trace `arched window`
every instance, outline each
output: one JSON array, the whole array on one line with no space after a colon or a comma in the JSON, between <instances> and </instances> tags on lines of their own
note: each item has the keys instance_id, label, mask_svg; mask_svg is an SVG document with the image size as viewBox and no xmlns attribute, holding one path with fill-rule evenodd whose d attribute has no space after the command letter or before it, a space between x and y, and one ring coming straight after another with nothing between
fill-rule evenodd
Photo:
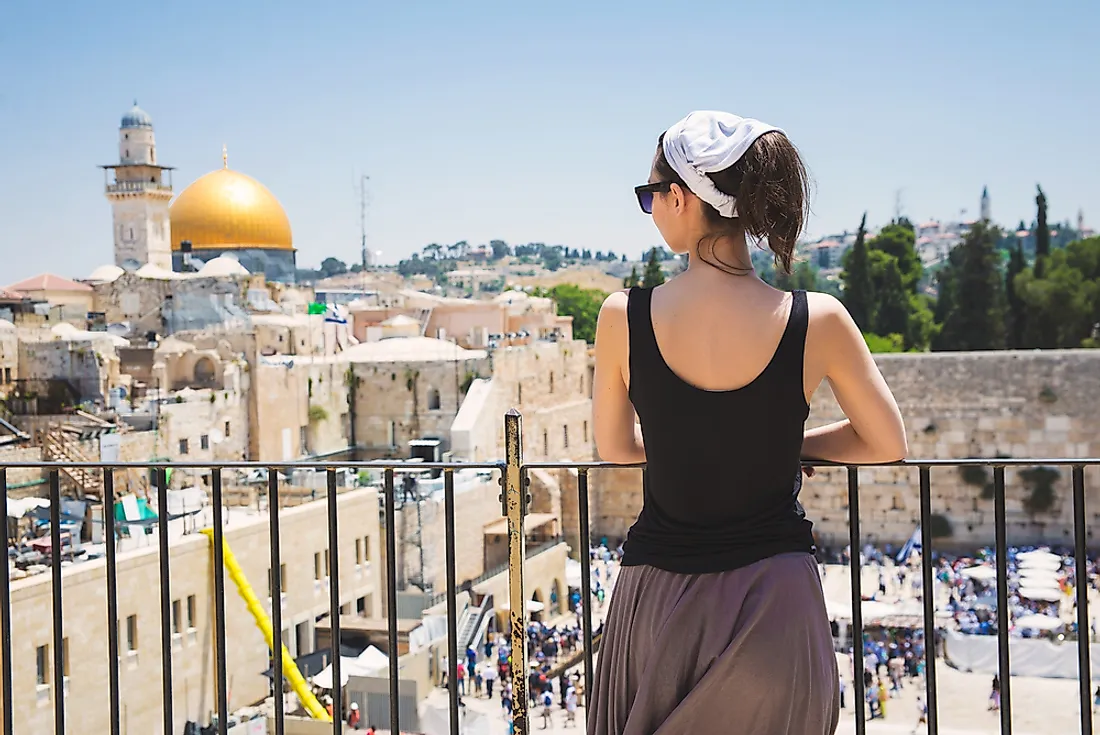
<instances>
[{"instance_id":1,"label":"arched window","mask_svg":"<svg viewBox=\"0 0 1100 735\"><path fill-rule=\"evenodd\" d=\"M428 402L428 410L439 410L441 406L441 399L440 392L434 388L429 388L427 400Z\"/></svg>"}]
</instances>

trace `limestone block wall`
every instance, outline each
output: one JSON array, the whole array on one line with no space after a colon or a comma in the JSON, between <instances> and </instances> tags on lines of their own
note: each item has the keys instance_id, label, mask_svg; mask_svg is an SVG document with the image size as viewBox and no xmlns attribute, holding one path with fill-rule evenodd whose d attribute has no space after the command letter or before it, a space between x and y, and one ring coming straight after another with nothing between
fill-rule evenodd
<instances>
[{"instance_id":1,"label":"limestone block wall","mask_svg":"<svg viewBox=\"0 0 1100 735\"><path fill-rule=\"evenodd\" d=\"M876 355L876 361L895 395L905 419L911 458L948 459L972 457L1071 458L1100 456L1100 350L898 354ZM920 519L917 469L887 468L860 470L862 538L879 543L904 543ZM954 532L937 543L967 548L993 543L993 501L983 496L982 487L967 482L955 467L931 472L932 511L946 517ZM1054 502L1048 511L1029 512L1025 503L1033 488L1015 469L1006 471L1008 536L1010 543L1072 543L1072 498L1068 469L1063 469L1053 483ZM591 473L593 535L621 539L641 508L641 472L637 470L598 470ZM846 472L842 470L824 470L804 484L801 499L809 517L814 521L820 543L831 546L844 545L848 537ZM1088 543L1100 544L1092 529L1100 526L1100 467L1086 471ZM808 428L841 419L842 413L826 383L814 394ZM563 523L570 529L568 504L563 501Z\"/></svg>"},{"instance_id":2,"label":"limestone block wall","mask_svg":"<svg viewBox=\"0 0 1100 735\"><path fill-rule=\"evenodd\" d=\"M375 451L394 451L404 456L409 440L425 437L449 438L449 432L459 407L462 385L469 375L488 377L490 368L487 357L466 360L371 363L356 363L351 366L357 381L355 389L355 443Z\"/></svg>"},{"instance_id":3,"label":"limestone block wall","mask_svg":"<svg viewBox=\"0 0 1100 735\"><path fill-rule=\"evenodd\" d=\"M178 603L179 632L173 635L172 652L175 732L181 732L186 720L205 721L214 704L214 614L212 554L208 537L191 533L170 546L171 600ZM134 733L161 732L161 652L158 554L154 545L118 556L118 602L123 731ZM62 571L64 634L68 649L68 713L78 713L81 732L109 732L107 663L106 564L99 560L67 567ZM41 574L11 583L15 732L53 732L52 627L49 574ZM329 611L329 591L322 558L327 545L326 502L322 500L281 512L282 560L286 567L283 606L284 641L293 656L311 652L315 617ZM362 599L367 615L378 617L384 589L380 575L378 500L373 490L359 490L339 495L340 603L352 615ZM269 682L261 673L268 667L268 647L230 579L226 578L226 622L229 707L234 710L267 697ZM266 601L271 544L265 518L230 523L225 537L260 601ZM46 685L36 685L36 649L47 646ZM356 564L356 543L368 542L371 560Z\"/></svg>"}]
</instances>

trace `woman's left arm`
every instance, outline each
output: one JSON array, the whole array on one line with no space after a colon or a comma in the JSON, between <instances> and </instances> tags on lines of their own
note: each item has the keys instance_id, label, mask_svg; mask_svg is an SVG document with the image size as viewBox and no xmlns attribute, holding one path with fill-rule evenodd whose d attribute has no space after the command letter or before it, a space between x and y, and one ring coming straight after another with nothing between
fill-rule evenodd
<instances>
[{"instance_id":1,"label":"woman's left arm","mask_svg":"<svg viewBox=\"0 0 1100 735\"><path fill-rule=\"evenodd\" d=\"M628 292L621 291L609 295L602 306L598 319L595 342L596 361L593 388L593 413L594 431L598 455L605 461L621 464L643 463L646 459L640 425L635 422L635 412L629 397L625 374L628 368L629 346L629 334L627 314Z\"/></svg>"}]
</instances>

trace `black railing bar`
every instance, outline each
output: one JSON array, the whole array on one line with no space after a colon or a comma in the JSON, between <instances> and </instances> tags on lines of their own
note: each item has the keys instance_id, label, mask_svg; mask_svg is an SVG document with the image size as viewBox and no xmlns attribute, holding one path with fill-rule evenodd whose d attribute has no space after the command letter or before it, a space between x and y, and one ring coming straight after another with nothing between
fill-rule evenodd
<instances>
[{"instance_id":1,"label":"black railing bar","mask_svg":"<svg viewBox=\"0 0 1100 735\"><path fill-rule=\"evenodd\" d=\"M923 615L925 670L925 681L927 713L928 735L938 735L938 715L936 665L936 640L934 578L932 560L930 469L923 465L919 470L921 557Z\"/></svg>"},{"instance_id":2,"label":"black railing bar","mask_svg":"<svg viewBox=\"0 0 1100 735\"><path fill-rule=\"evenodd\" d=\"M850 574L851 581L852 623L851 637L852 641L854 703L856 735L865 735L866 730L865 693L864 675L865 669L862 615L860 522L859 503L859 487L858 468L850 465L847 469L849 512Z\"/></svg>"},{"instance_id":3,"label":"black railing bar","mask_svg":"<svg viewBox=\"0 0 1100 735\"><path fill-rule=\"evenodd\" d=\"M998 676L1000 689L1000 722L1002 735L1011 735L1012 730L1010 688L1010 662L1008 606L1006 501L1004 467L994 467L993 475L994 483L995 517L995 560L997 587L996 591L997 601Z\"/></svg>"},{"instance_id":4,"label":"black railing bar","mask_svg":"<svg viewBox=\"0 0 1100 735\"><path fill-rule=\"evenodd\" d=\"M172 698L172 619L169 556L169 518L167 496L167 479L165 470L161 468L156 471L156 479L158 514L159 570L160 580L162 683L162 709L164 725L163 733L174 732Z\"/></svg>"},{"instance_id":5,"label":"black railing bar","mask_svg":"<svg viewBox=\"0 0 1100 735\"><path fill-rule=\"evenodd\" d=\"M222 480L220 468L213 468L211 477L213 516L214 571L216 659L216 694L218 725L218 735L227 735L228 727L228 711L225 606L224 536L222 496Z\"/></svg>"},{"instance_id":6,"label":"black railing bar","mask_svg":"<svg viewBox=\"0 0 1100 735\"><path fill-rule=\"evenodd\" d=\"M108 655L110 729L111 735L121 735L120 688L119 676L120 656L118 635L119 625L117 591L117 572L114 506L114 472L110 470L103 470L103 494L106 554L107 611L108 637Z\"/></svg>"},{"instance_id":7,"label":"black railing bar","mask_svg":"<svg viewBox=\"0 0 1100 735\"><path fill-rule=\"evenodd\" d=\"M53 670L54 732L59 735L66 733L65 716L64 669L65 664L62 595L62 563L64 556L60 525L60 483L58 470L53 470L49 476L52 596L53 630ZM75 540L70 538L71 549L75 546Z\"/></svg>"},{"instance_id":8,"label":"black railing bar","mask_svg":"<svg viewBox=\"0 0 1100 735\"><path fill-rule=\"evenodd\" d=\"M1093 735L1091 688L1089 617L1088 603L1089 593L1088 564L1086 541L1086 527L1084 466L1073 466L1072 474L1075 556L1075 589L1077 608L1077 624L1079 677L1079 700L1082 735Z\"/></svg>"},{"instance_id":9,"label":"black railing bar","mask_svg":"<svg viewBox=\"0 0 1100 735\"><path fill-rule=\"evenodd\" d=\"M384 477L385 511L386 528L385 532L387 564L387 630L389 673L389 709L391 733L400 733L399 714L398 657L397 624L398 620L397 597L397 587L395 499L394 469L386 469Z\"/></svg>"},{"instance_id":10,"label":"black railing bar","mask_svg":"<svg viewBox=\"0 0 1100 735\"><path fill-rule=\"evenodd\" d=\"M2 683L3 731L4 735L13 735L13 701L12 692L13 684L11 622L10 571L6 568L0 578L0 608L2 608L2 618L0 624L0 664L4 668L0 673ZM0 467L0 490L2 494L0 501L0 511L5 519L8 517L8 489L6 469ZM7 530L9 526L5 525L5 556L6 560L9 540Z\"/></svg>"},{"instance_id":11,"label":"black railing bar","mask_svg":"<svg viewBox=\"0 0 1100 735\"><path fill-rule=\"evenodd\" d=\"M586 707L589 707L589 701L592 695L594 679L592 642L593 637L591 609L592 605L591 582L591 566L592 562L588 494L588 469L581 469L578 474L578 509L581 543L580 553L584 561L581 580L582 620L583 634Z\"/></svg>"},{"instance_id":12,"label":"black railing bar","mask_svg":"<svg viewBox=\"0 0 1100 735\"><path fill-rule=\"evenodd\" d=\"M801 466L826 469L853 466L865 468L892 467L959 467L963 466L1006 467L1031 467L1040 465L1057 466L1100 466L1100 457L1080 458L1058 458L1025 457L1021 458L959 458L947 459L913 458L895 462L851 464L812 459L801 460ZM645 468L645 463L618 464L600 461L579 462L571 461L535 461L522 463L523 469L601 469L605 468L620 469ZM681 464L688 467L692 465L691 459L687 459Z\"/></svg>"},{"instance_id":13,"label":"black railing bar","mask_svg":"<svg viewBox=\"0 0 1100 735\"><path fill-rule=\"evenodd\" d=\"M327 472L328 534L328 578L330 601L330 625L332 665L332 698L333 704L332 725L334 735L341 735L343 731L342 716L343 708L341 642L339 575L338 508L336 473L330 468Z\"/></svg>"},{"instance_id":14,"label":"black railing bar","mask_svg":"<svg viewBox=\"0 0 1100 735\"><path fill-rule=\"evenodd\" d=\"M281 562L279 504L279 478L277 472L268 471L268 491L270 550L270 560L269 579L273 643L271 651L272 663L272 686L275 706L274 723L276 735L284 735L285 727L285 718L283 692L282 629Z\"/></svg>"},{"instance_id":15,"label":"black railing bar","mask_svg":"<svg viewBox=\"0 0 1100 735\"><path fill-rule=\"evenodd\" d=\"M444 476L445 522L445 548L447 611L447 631L448 639L447 668L450 731L451 735L459 735L459 705L457 685L457 659L458 655L457 624L455 525L454 486L453 470L446 470ZM473 671L467 671L467 678L472 680L474 676ZM471 662L467 662L468 668Z\"/></svg>"},{"instance_id":16,"label":"black railing bar","mask_svg":"<svg viewBox=\"0 0 1100 735\"><path fill-rule=\"evenodd\" d=\"M396 460L343 461L318 463L300 462L226 461L177 461L139 462L8 462L0 464L4 468L31 469L155 469L169 467L180 469L274 469L278 470L293 469L311 469L317 471L347 469L390 469L402 472L436 469L462 470L466 469L501 470L504 464L500 462L424 462L402 459ZM617 467L622 465L605 465ZM1079 462L1088 460L1072 460Z\"/></svg>"}]
</instances>

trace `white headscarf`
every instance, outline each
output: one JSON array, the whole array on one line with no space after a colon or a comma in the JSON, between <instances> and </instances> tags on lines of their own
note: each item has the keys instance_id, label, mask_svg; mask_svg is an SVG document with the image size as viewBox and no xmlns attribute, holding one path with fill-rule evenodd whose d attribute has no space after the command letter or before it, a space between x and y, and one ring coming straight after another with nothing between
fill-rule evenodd
<instances>
[{"instance_id":1,"label":"white headscarf","mask_svg":"<svg viewBox=\"0 0 1100 735\"><path fill-rule=\"evenodd\" d=\"M757 139L766 133L776 131L782 133L781 129L751 118L743 118L730 113L710 111L697 111L691 113L668 129L663 137L663 152L668 163L696 196L716 209L723 218L737 217L736 198L720 191L706 174L724 170L735 164L748 150Z\"/></svg>"}]
</instances>

